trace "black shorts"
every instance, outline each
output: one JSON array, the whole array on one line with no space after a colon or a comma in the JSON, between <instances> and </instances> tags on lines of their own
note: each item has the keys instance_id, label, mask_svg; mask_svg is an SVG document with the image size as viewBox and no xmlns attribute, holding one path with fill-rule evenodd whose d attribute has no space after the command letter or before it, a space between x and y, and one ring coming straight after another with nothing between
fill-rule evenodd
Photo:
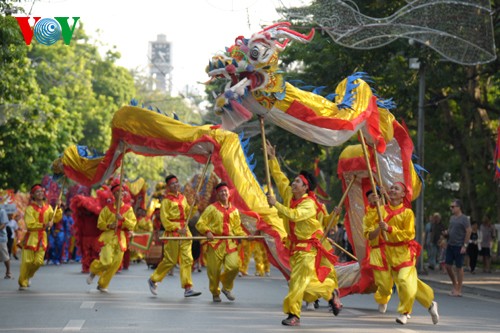
<instances>
[{"instance_id":1,"label":"black shorts","mask_svg":"<svg viewBox=\"0 0 500 333\"><path fill-rule=\"evenodd\" d=\"M484 248L484 247L479 251L479 255L487 257L491 257L491 253L490 248Z\"/></svg>"},{"instance_id":2,"label":"black shorts","mask_svg":"<svg viewBox=\"0 0 500 333\"><path fill-rule=\"evenodd\" d=\"M461 246L456 246L448 245L446 249L446 256L445 263L450 266L454 263L457 268L462 268L463 266L464 258L464 254L461 254Z\"/></svg>"}]
</instances>

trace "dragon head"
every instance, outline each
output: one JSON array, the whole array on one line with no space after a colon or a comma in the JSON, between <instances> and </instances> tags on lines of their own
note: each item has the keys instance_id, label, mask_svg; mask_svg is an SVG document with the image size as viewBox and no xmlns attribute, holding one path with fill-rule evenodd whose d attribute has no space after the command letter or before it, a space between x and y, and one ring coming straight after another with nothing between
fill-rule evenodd
<instances>
[{"instance_id":1,"label":"dragon head","mask_svg":"<svg viewBox=\"0 0 500 333\"><path fill-rule=\"evenodd\" d=\"M215 109L216 113L223 114L225 110L234 108L232 101L236 101L247 93L259 92L264 93L278 93L284 91L284 81L278 67L279 53L284 50L291 39L304 43L310 42L314 35L314 28L307 36L289 29L290 23L286 22L280 22L252 35L249 39L239 35L231 47L227 47L224 53L213 56L206 70L210 78L209 83L219 79L227 80L222 93L216 96Z\"/></svg>"}]
</instances>

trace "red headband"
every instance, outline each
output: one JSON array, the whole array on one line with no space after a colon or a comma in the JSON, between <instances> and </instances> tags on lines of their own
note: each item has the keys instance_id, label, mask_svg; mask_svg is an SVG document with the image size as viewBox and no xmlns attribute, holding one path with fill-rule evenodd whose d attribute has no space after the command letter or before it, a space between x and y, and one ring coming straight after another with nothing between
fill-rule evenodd
<instances>
[{"instance_id":1,"label":"red headband","mask_svg":"<svg viewBox=\"0 0 500 333\"><path fill-rule=\"evenodd\" d=\"M407 192L407 189L404 183L400 182L395 182L394 185L399 184L405 193Z\"/></svg>"},{"instance_id":2,"label":"red headband","mask_svg":"<svg viewBox=\"0 0 500 333\"><path fill-rule=\"evenodd\" d=\"M216 192L218 193L223 189L227 189L229 192L229 190L228 186L219 186L221 187L217 188Z\"/></svg>"},{"instance_id":3,"label":"red headband","mask_svg":"<svg viewBox=\"0 0 500 333\"><path fill-rule=\"evenodd\" d=\"M31 189L30 194L34 195L33 194L38 190L41 189L43 192L44 188L42 186L38 185L35 186Z\"/></svg>"},{"instance_id":4,"label":"red headband","mask_svg":"<svg viewBox=\"0 0 500 333\"><path fill-rule=\"evenodd\" d=\"M167 185L170 185L172 182L177 181L179 180L175 177L170 178L167 182Z\"/></svg>"},{"instance_id":5,"label":"red headband","mask_svg":"<svg viewBox=\"0 0 500 333\"><path fill-rule=\"evenodd\" d=\"M302 180L305 185L309 188L309 183L305 176L301 175L297 176Z\"/></svg>"}]
</instances>

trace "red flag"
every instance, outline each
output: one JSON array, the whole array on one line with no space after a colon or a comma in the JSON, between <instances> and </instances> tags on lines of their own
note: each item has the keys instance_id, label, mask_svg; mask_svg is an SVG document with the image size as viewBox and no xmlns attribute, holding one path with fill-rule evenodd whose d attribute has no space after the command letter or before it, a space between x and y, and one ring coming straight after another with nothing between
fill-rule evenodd
<instances>
[{"instance_id":1,"label":"red flag","mask_svg":"<svg viewBox=\"0 0 500 333\"><path fill-rule=\"evenodd\" d=\"M495 159L494 157L495 165L495 175L494 179L496 180L500 179L500 124L497 129L497 140L495 152Z\"/></svg>"}]
</instances>

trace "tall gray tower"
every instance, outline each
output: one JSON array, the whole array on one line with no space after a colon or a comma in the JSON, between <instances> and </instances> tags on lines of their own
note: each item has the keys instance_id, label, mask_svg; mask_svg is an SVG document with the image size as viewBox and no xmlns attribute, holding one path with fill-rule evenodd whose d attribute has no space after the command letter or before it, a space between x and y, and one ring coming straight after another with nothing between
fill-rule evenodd
<instances>
[{"instance_id":1,"label":"tall gray tower","mask_svg":"<svg viewBox=\"0 0 500 333\"><path fill-rule=\"evenodd\" d=\"M171 64L171 43L167 42L166 35L162 34L159 34L156 41L149 42L148 57L148 63L150 70L150 74L153 79L153 90L159 90L171 93L172 89L172 70L173 68Z\"/></svg>"}]
</instances>

